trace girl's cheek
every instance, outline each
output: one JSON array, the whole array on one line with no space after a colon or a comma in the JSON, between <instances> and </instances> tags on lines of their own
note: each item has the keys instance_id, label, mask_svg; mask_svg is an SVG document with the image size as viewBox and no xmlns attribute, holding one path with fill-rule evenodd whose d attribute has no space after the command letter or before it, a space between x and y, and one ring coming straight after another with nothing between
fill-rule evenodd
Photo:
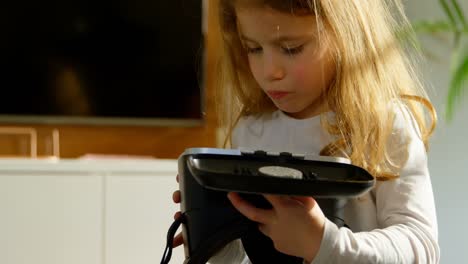
<instances>
[{"instance_id":1,"label":"girl's cheek","mask_svg":"<svg viewBox=\"0 0 468 264\"><path fill-rule=\"evenodd\" d=\"M307 75L306 74L307 69L306 69L305 65L301 64L297 64L292 70L291 73L296 84L297 83L303 83L305 80Z\"/></svg>"},{"instance_id":2,"label":"girl's cheek","mask_svg":"<svg viewBox=\"0 0 468 264\"><path fill-rule=\"evenodd\" d=\"M261 69L259 69L259 65L255 61L249 60L249 65L250 71L254 78L257 82L259 81L258 76L259 78L258 74L259 76Z\"/></svg>"}]
</instances>

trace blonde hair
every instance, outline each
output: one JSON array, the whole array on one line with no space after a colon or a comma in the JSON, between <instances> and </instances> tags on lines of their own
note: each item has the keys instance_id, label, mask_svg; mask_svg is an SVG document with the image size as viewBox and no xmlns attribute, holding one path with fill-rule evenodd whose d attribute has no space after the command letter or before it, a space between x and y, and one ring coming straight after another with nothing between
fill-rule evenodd
<instances>
[{"instance_id":1,"label":"blonde hair","mask_svg":"<svg viewBox=\"0 0 468 264\"><path fill-rule=\"evenodd\" d=\"M322 126L332 135L337 136L338 140L328 145L321 151L321 155L337 155L345 152L354 165L365 168L379 180L394 179L398 174L392 173L389 164L393 164L388 154L387 144L393 129L394 111L388 111L393 102L400 102L408 108L418 125L427 151L429 138L436 124L436 114L417 76L409 58L395 34L400 29L409 25L400 1L358 0L349 1L335 0L219 0L219 11L221 55L219 59L218 92L218 108L220 115L220 124L228 129L225 146L230 139L232 131L240 118L244 116L261 114L277 110L272 102L263 92L255 81L250 71L246 54L242 46L238 33L235 4L259 7L269 7L279 11L296 15L314 15L321 26L322 36L330 38L333 43L333 55L336 67L336 77L323 95L328 106L335 114L332 120L326 113L321 115ZM427 125L425 113L421 106L428 107L432 120L432 126Z\"/></svg>"}]
</instances>

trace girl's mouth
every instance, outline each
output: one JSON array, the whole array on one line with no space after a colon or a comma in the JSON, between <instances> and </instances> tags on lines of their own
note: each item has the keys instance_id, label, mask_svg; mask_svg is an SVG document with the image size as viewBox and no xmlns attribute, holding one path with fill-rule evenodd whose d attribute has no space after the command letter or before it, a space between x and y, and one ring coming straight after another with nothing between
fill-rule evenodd
<instances>
[{"instance_id":1,"label":"girl's mouth","mask_svg":"<svg viewBox=\"0 0 468 264\"><path fill-rule=\"evenodd\" d=\"M271 98L277 100L282 98L289 94L290 94L290 92L276 91L269 91L268 94Z\"/></svg>"}]
</instances>

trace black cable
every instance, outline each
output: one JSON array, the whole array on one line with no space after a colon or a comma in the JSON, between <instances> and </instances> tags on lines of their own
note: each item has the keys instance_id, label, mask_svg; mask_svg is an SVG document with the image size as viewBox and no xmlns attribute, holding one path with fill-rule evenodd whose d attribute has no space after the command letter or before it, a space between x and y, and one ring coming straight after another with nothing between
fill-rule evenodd
<instances>
[{"instance_id":1,"label":"black cable","mask_svg":"<svg viewBox=\"0 0 468 264\"><path fill-rule=\"evenodd\" d=\"M185 223L185 214L182 214L181 216L176 219L170 227L167 234L167 241L166 248L165 248L161 262L161 264L165 264L169 263L170 260L172 255L173 243L174 238L175 234L179 227L184 221Z\"/></svg>"},{"instance_id":2,"label":"black cable","mask_svg":"<svg viewBox=\"0 0 468 264\"><path fill-rule=\"evenodd\" d=\"M185 214L182 214L181 216L176 219L170 227L167 234L167 241L166 248L165 248L161 262L161 264L168 264L172 256L173 242L175 234L180 226L181 224L185 222ZM342 218L332 215L326 215L327 218L332 218L340 221L341 223L339 224L334 221L339 227L343 226L349 228L348 226Z\"/></svg>"}]
</instances>

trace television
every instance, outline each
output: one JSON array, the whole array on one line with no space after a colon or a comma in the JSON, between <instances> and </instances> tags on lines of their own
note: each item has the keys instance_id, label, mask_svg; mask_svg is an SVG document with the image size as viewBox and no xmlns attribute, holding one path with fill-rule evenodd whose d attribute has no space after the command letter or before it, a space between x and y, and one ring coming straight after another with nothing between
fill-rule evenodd
<instances>
[{"instance_id":1,"label":"television","mask_svg":"<svg viewBox=\"0 0 468 264\"><path fill-rule=\"evenodd\" d=\"M137 125L200 124L203 118L204 57L204 0L26 0L22 1L6 1L0 10L0 31L2 35L0 45L0 123L88 124Z\"/></svg>"}]
</instances>

